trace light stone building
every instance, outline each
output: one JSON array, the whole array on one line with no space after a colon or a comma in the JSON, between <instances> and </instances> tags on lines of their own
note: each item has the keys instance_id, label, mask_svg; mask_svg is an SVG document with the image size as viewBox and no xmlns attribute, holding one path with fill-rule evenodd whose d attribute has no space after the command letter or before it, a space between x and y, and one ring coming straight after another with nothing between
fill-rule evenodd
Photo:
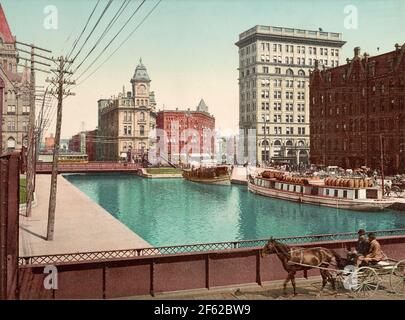
<instances>
[{"instance_id":1,"label":"light stone building","mask_svg":"<svg viewBox=\"0 0 405 320\"><path fill-rule=\"evenodd\" d=\"M156 125L156 104L154 92L150 90L150 79L146 67L140 61L131 80L132 88L132 92L126 92L124 87L123 92L110 99L100 99L98 102L98 135L96 139L97 159L113 161L126 158L127 161L139 160L148 152L155 142L155 140L152 136Z\"/></svg>"},{"instance_id":2,"label":"light stone building","mask_svg":"<svg viewBox=\"0 0 405 320\"><path fill-rule=\"evenodd\" d=\"M20 73L18 70L18 53L16 47L16 39L11 32L6 18L3 9L0 4L0 153L7 151L18 150L27 145L28 126L30 107L30 75L27 66Z\"/></svg>"},{"instance_id":3,"label":"light stone building","mask_svg":"<svg viewBox=\"0 0 405 320\"><path fill-rule=\"evenodd\" d=\"M309 158L309 78L310 72L314 67L316 59L325 68L339 66L341 51L344 42L340 33L307 30L268 26L255 26L239 35L239 40L236 44L239 48L239 128L244 132L245 150L246 157L252 145L248 140L249 129L255 131L256 162L260 163L273 161L294 164L307 163Z\"/></svg>"}]
</instances>

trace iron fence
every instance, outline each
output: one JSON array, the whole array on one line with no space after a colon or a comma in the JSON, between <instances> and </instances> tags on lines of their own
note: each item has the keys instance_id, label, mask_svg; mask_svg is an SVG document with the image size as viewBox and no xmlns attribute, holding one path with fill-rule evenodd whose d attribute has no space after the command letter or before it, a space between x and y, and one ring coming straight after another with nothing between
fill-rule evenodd
<instances>
[{"instance_id":1,"label":"iron fence","mask_svg":"<svg viewBox=\"0 0 405 320\"><path fill-rule=\"evenodd\" d=\"M198 244L182 245L155 247L134 249L91 252L60 254L19 257L19 265L44 265L61 263L95 261L115 259L130 258L144 256L166 255L190 253L216 252L228 250L248 248L258 248L262 247L267 243L268 239L258 239L254 240L245 240L225 242L204 243ZM336 241L351 240L357 238L357 233L353 232L328 234L285 237L277 238L277 240L290 244L302 244L316 242ZM401 236L405 235L405 228L401 229L383 230L374 231L379 237L394 236Z\"/></svg>"}]
</instances>

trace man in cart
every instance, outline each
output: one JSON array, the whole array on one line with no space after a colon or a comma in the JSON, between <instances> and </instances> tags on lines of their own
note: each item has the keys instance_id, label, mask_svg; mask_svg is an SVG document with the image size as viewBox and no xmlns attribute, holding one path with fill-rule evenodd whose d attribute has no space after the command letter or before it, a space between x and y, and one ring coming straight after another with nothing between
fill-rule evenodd
<instances>
[{"instance_id":1,"label":"man in cart","mask_svg":"<svg viewBox=\"0 0 405 320\"><path fill-rule=\"evenodd\" d=\"M358 231L358 240L356 246L356 248L351 249L349 248L350 251L347 254L348 259L351 264L356 264L356 262L359 256L365 256L369 253L369 249L370 245L368 240L366 236L366 232L363 228Z\"/></svg>"},{"instance_id":2,"label":"man in cart","mask_svg":"<svg viewBox=\"0 0 405 320\"><path fill-rule=\"evenodd\" d=\"M384 254L381 248L381 246L377 240L375 234L373 233L369 233L368 238L369 243L370 245L368 253L366 255L362 255L358 257L356 266L358 267L362 264L375 264L382 260L384 260Z\"/></svg>"}]
</instances>

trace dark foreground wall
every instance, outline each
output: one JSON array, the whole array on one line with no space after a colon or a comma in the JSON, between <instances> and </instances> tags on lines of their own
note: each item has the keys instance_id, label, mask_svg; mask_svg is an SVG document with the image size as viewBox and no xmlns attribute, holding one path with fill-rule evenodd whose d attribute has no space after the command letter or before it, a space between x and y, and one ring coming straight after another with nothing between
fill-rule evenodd
<instances>
[{"instance_id":1,"label":"dark foreground wall","mask_svg":"<svg viewBox=\"0 0 405 320\"><path fill-rule=\"evenodd\" d=\"M285 279L286 275L278 258L274 255L260 258L260 248L246 248L227 250L170 255L143 256L110 260L99 260L91 262L76 262L55 264L58 271L58 289L45 290L43 283L45 278L44 265L25 265L19 267L19 299L91 299L114 298L150 294L161 292L235 285L260 283L267 281ZM400 260L405 259L405 236L379 238L384 251L390 258ZM345 256L345 247L355 245L354 241L329 241L331 242L307 243L302 247L320 246L335 250ZM319 271L310 271L308 275L319 275ZM302 277L302 273L298 273L297 277Z\"/></svg>"}]
</instances>

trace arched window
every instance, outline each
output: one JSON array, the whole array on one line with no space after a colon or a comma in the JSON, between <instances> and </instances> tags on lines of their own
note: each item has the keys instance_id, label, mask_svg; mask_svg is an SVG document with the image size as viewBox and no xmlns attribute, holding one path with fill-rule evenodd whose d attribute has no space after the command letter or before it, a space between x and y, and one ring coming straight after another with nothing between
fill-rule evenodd
<instances>
[{"instance_id":1,"label":"arched window","mask_svg":"<svg viewBox=\"0 0 405 320\"><path fill-rule=\"evenodd\" d=\"M289 157L294 156L295 156L295 154L294 150L288 150L287 155L287 156L291 156Z\"/></svg>"},{"instance_id":2,"label":"arched window","mask_svg":"<svg viewBox=\"0 0 405 320\"><path fill-rule=\"evenodd\" d=\"M16 143L14 138L13 137L9 137L7 141L7 148L10 149L15 149L15 147Z\"/></svg>"},{"instance_id":3,"label":"arched window","mask_svg":"<svg viewBox=\"0 0 405 320\"><path fill-rule=\"evenodd\" d=\"M292 140L288 140L287 142L286 140L286 146L292 146L293 144Z\"/></svg>"},{"instance_id":4,"label":"arched window","mask_svg":"<svg viewBox=\"0 0 405 320\"><path fill-rule=\"evenodd\" d=\"M262 146L269 146L269 144L268 140L263 140L262 142Z\"/></svg>"},{"instance_id":5,"label":"arched window","mask_svg":"<svg viewBox=\"0 0 405 320\"><path fill-rule=\"evenodd\" d=\"M294 74L293 70L289 68L288 70L287 68L286 74L289 75L294 75Z\"/></svg>"},{"instance_id":6,"label":"arched window","mask_svg":"<svg viewBox=\"0 0 405 320\"><path fill-rule=\"evenodd\" d=\"M298 71L298 75L301 76L305 76L305 71L301 69Z\"/></svg>"},{"instance_id":7,"label":"arched window","mask_svg":"<svg viewBox=\"0 0 405 320\"><path fill-rule=\"evenodd\" d=\"M274 146L281 146L281 141L279 140L275 140L274 142Z\"/></svg>"},{"instance_id":8,"label":"arched window","mask_svg":"<svg viewBox=\"0 0 405 320\"><path fill-rule=\"evenodd\" d=\"M304 146L305 145L304 141L300 140L301 141L298 141L297 145L300 146Z\"/></svg>"}]
</instances>

